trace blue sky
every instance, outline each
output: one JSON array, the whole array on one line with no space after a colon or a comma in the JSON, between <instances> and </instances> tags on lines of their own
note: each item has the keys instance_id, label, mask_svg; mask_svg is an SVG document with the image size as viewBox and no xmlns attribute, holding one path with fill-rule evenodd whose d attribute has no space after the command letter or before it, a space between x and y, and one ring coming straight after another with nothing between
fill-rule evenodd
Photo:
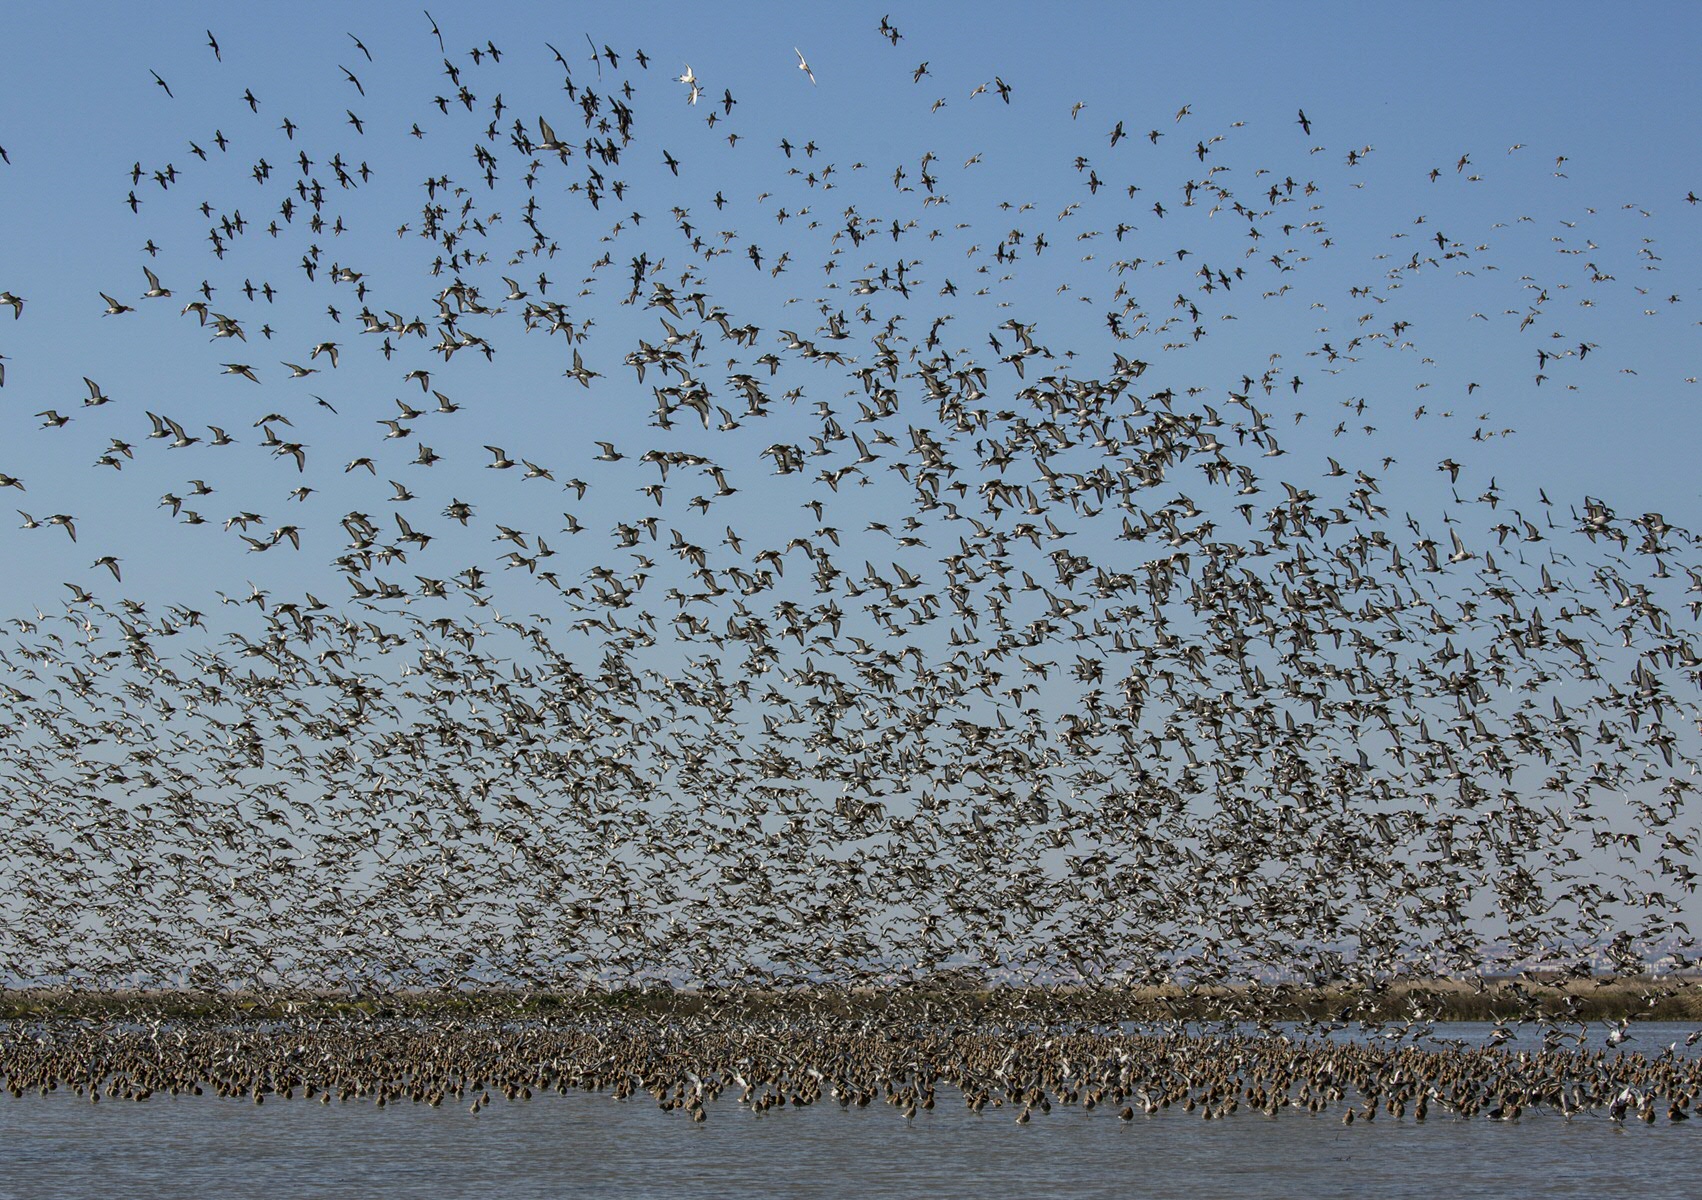
<instances>
[{"instance_id":1,"label":"blue sky","mask_svg":"<svg viewBox=\"0 0 1702 1200\"><path fill-rule=\"evenodd\" d=\"M478 17L434 6L444 52L419 8L313 5L9 7L0 16L9 100L0 118L1 289L24 299L18 320L0 308L0 470L25 486L2 490L0 616L53 612L76 590L210 612L208 641L254 630L258 616L218 605L219 596L315 597L393 623L482 614L430 590L474 567L488 577L492 611L565 628L605 616L607 589L630 588L660 636L643 661L660 675L677 672L732 620L821 603L808 556L833 544L845 638L785 647L786 666L858 642L947 663L956 628L942 560L994 535L1008 541L1013 614L1057 616L1070 550L1106 569L1140 571L1168 553L1164 537L1127 539L1116 507L1047 508L1045 472L1025 459L1005 478L982 444L987 424L1025 446L1036 376L1105 377L1119 355L1144 362L1147 402L1222 415L1216 436L1257 466L1259 492L1182 465L1140 502L1264 546L1254 515L1302 488L1347 511L1358 471L1374 477L1391 533L1423 535L1469 564L1437 587L1469 589L1489 552L1527 583L1559 545L1581 581L1613 551L1574 534L1586 497L1695 527L1700 223L1695 56L1702 20L1694 6L1470 5L682 6L506 6ZM592 136L549 43L608 118L619 80L631 81L635 139L587 191ZM1075 716L1074 648L1006 670L1049 723ZM917 365L939 353L942 375L979 366L983 427L948 430ZM367 570L409 596L362 609L335 563L369 521L369 541L406 554ZM884 629L856 600L911 574L944 617L910 606L918 632ZM966 473L936 481L967 516L917 506L924 434L947 440ZM1109 424L1071 444L1045 470L1134 469ZM685 547L777 586L703 599ZM688 377L631 362L639 346L680 347L708 403L657 394ZM527 329L521 313L547 296L583 342ZM567 160L511 147L513 126L541 142L540 117L575 148ZM428 330L362 333L362 306ZM468 225L453 251L419 235L429 221ZM766 391L768 413L746 414L742 374ZM843 351L846 362L807 361L793 341ZM902 395L891 414L869 409L883 379ZM447 327L487 339L437 353ZM148 414L179 423L186 444L172 448ZM311 231L310 179L326 196L322 228ZM980 507L994 484L1014 489L996 512ZM1525 528L1550 541L1521 563ZM521 225L534 200L544 251ZM171 295L145 298L147 267ZM1676 604L1683 576L1652 586ZM1025 336L1047 352L1012 362ZM580 351L590 387L566 377Z\"/></svg>"},{"instance_id":2,"label":"blue sky","mask_svg":"<svg viewBox=\"0 0 1702 1200\"><path fill-rule=\"evenodd\" d=\"M589 78L585 34L651 55L647 87L665 93L688 61L710 89L733 88L747 142L733 155L706 144L686 169L690 192L724 191L739 205L760 191L708 170L781 174L771 138L815 139L838 164L863 160L874 177L935 148L955 195L951 217L985 224L988 197L1066 204L1081 188L1068 162L1080 152L1111 174L1166 184L1194 135L1233 134L1240 172L1264 157L1337 177L1329 215L1339 250L1316 297L1337 300L1336 284L1373 268L1390 235L1457 226L1462 237L1490 238L1495 221L1536 220L1495 237L1504 276L1552 269L1552 236L1594 237L1604 255L1630 262L1647 235L1662 255L1657 319L1637 321L1641 309L1592 313L1586 335L1636 370L1563 397L1521 386L1508 340L1488 345L1465 372L1505 370L1490 393L1498 422L1519 429L1519 451L1490 470L1503 485L1529 464L1570 498L1589 490L1623 496L1626 506L1681 510L1698 498L1683 460L1692 418L1694 290L1684 272L1697 246L1693 172L1698 81L1685 66L1700 20L1688 5L1641 6L1610 22L1588 6L1429 6L1420 13L1381 5L1063 6L1038 27L1030 9L923 7L894 17L904 37L895 49L876 34L877 6L739 6L735 11L656 5L600 28L597 13L510 6L489 18L436 13L452 49L493 39L507 49L511 103L552 85L551 41ZM69 12L45 6L14 6L4 16L14 94L1 136L12 160L1 205L12 230L5 286L30 299L29 322L7 330L7 470L16 475L21 455L53 469L31 481L30 503L80 516L93 532L125 512L126 480L73 469L95 441L93 411L38 436L32 412L78 405L81 378L143 377L179 365L164 315L100 322L97 290L128 296L161 218L184 221L155 264L181 262L199 215L143 178L141 215L124 209L131 162L195 170L186 142L228 125L243 148L288 146L275 127L287 114L322 131L352 106L370 115L363 146L387 158L362 202L405 212L416 179L387 165L412 149L422 164L440 150L397 135L443 83L423 13L397 6L358 11L298 5L286 21L264 11L173 5L164 16L113 4ZM1430 337L1469 339L1468 314L1515 293L1438 288ZM29 567L7 586L17 601L58 556L41 537L9 536L9 551ZM649 104L681 146L699 109ZM1346 194L1342 155L1368 145L1360 195ZM1011 106L968 92L997 75L1014 87ZM1130 131L1121 163L1103 141L1118 120ZM222 386L175 376L150 396ZM792 46L804 48L820 83L813 89L796 69ZM237 209L247 180L228 168L219 177ZM983 156L970 187L950 180L971 153ZM1481 182L1466 187L1452 165L1466 153ZM247 112L238 98L250 86L264 101L263 119ZM1303 107L1315 125L1305 147L1293 122ZM359 97L338 68L355 67L370 98ZM281 338L270 363L306 352ZM140 531L117 521L112 536L134 545ZM214 63L202 29L218 36L225 62ZM344 32L345 25L376 52L369 63ZM1154 127L1168 135L1158 148L1138 136ZM174 86L170 101L150 78L153 69ZM925 60L931 75L911 84L910 70ZM1189 105L1186 129L1171 115Z\"/></svg>"}]
</instances>

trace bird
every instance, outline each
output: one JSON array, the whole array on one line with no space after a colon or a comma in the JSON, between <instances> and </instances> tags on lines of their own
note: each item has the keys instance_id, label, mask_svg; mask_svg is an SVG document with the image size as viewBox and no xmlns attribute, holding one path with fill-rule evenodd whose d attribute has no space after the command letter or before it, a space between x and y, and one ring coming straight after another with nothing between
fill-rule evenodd
<instances>
[{"instance_id":1,"label":"bird","mask_svg":"<svg viewBox=\"0 0 1702 1200\"><path fill-rule=\"evenodd\" d=\"M1367 1137L1405 1117L1474 1116L1685 1120L1699 1091L1676 1037L1620 1022L1616 1008L1682 1007L1689 947L1702 565L1673 476L1686 414L1638 444L1636 488L1604 457L1523 450L1490 406L1522 378L1563 400L1612 386L1627 430L1670 369L1685 293L1670 284L1678 196L1623 210L1638 176L1565 180L1573 224L1541 229L1551 172L1457 174L1473 204L1405 208L1366 186L1376 114L1334 152L1288 135L1286 109L1191 113L1194 147L1138 146L1138 107L1077 138L1087 101L1016 107L1009 50L921 47L1001 99L960 130L895 96L871 142L865 106L783 111L765 143L744 67L703 110L695 71L655 82L624 24L546 77L479 36L454 51L430 14L383 43L384 114L313 120L325 80L365 89L333 28L290 39L303 70L269 84L268 112L198 55L185 107L151 110L150 166L84 147L116 186L36 218L40 244L77 246L140 220L112 253L146 263L147 300L184 293L186 305L107 327L72 272L15 266L13 384L52 405L0 445L38 512L13 529L0 674L5 969L81 1016L0 1045L0 1073L19 1085L134 1095L186 1080L274 1104L288 1093L489 1104L539 1087L600 1089L700 1119L715 1107L878 1102L925 1123L939 1091L1038 1131L1059 1104L1162 1121L1330 1113ZM275 341L290 382L327 373L336 401L283 386L257 412L197 364L221 340ZM842 49L869 79L893 66L865 26ZM1450 1048L1433 1021L1489 1011L1503 1021ZM1599 403L1547 407L1553 436L1597 420ZM1029 36L1042 58L1072 29L1067 13Z\"/></svg>"}]
</instances>

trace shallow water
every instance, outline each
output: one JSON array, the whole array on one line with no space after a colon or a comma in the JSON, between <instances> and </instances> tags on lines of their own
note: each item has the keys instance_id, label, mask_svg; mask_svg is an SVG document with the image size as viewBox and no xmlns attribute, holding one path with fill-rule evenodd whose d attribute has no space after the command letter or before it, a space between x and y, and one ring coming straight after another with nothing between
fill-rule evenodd
<instances>
[{"instance_id":1,"label":"shallow water","mask_svg":"<svg viewBox=\"0 0 1702 1200\"><path fill-rule=\"evenodd\" d=\"M1510 1124L1479 1120L1382 1118L1344 1128L1337 1116L1238 1114L1208 1123L1178 1109L1124 1123L1111 1111L1060 1107L1019 1126L1008 1108L973 1115L942 1090L940 1106L909 1121L888 1104L843 1110L831 1103L754 1115L723 1098L700 1125L648 1102L578 1092L496 1105L472 1116L463 1107L275 1102L260 1106L205 1097L90 1105L65 1092L0 1103L0 1197L287 1195L293 1197L443 1197L497 1189L506 1197L831 1195L886 1196L1028 1195L1198 1197L1215 1195L1404 1197L1527 1192L1539 1179L1547 1196L1623 1195L1633 1179L1642 1194L1677 1196L1693 1193L1698 1146L1696 1123L1617 1126L1601 1115L1567 1120L1540 1112Z\"/></svg>"},{"instance_id":2,"label":"shallow water","mask_svg":"<svg viewBox=\"0 0 1702 1200\"><path fill-rule=\"evenodd\" d=\"M1340 1109L1318 1117L1291 1110L1273 1119L1247 1110L1209 1122L1177 1108L1124 1123L1112 1110L1059 1105L1020 1126L1010 1106L971 1114L952 1090L941 1088L937 1107L908 1120L886 1103L845 1110L831 1102L754 1114L726 1095L710 1104L704 1124L659 1108L645 1095L619 1102L606 1093L541 1094L469 1114L466 1105L330 1104L273 1098L263 1105L206 1096L88 1103L67 1090L0 1101L0 1199L101 1196L441 1197L496 1191L507 1197L660 1196L1176 1196L1419 1197L1523 1194L1539 1186L1547 1196L1694 1195L1702 1122L1617 1125L1598 1112L1569 1121L1543 1110L1511 1123L1438 1117L1340 1124ZM1690 1031L1677 1025L1634 1027L1638 1047L1653 1053ZM1487 1026L1446 1026L1435 1032L1481 1045Z\"/></svg>"}]
</instances>

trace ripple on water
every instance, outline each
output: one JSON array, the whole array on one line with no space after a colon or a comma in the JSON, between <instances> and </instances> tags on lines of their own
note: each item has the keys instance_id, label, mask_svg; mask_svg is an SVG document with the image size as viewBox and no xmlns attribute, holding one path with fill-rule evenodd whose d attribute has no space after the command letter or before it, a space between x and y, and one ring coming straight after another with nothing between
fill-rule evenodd
<instances>
[{"instance_id":1,"label":"ripple on water","mask_svg":"<svg viewBox=\"0 0 1702 1200\"><path fill-rule=\"evenodd\" d=\"M461 1105L268 1103L157 1095L146 1103L85 1103L67 1091L0 1101L0 1198L253 1195L272 1190L294 1197L441 1197L500 1187L505 1197L660 1196L743 1197L758 1189L788 1195L929 1196L980 1195L1197 1197L1236 1194L1308 1197L1434 1197L1442 1193L1516 1195L1539 1184L1547 1197L1619 1195L1633 1177L1644 1194L1681 1196L1695 1187L1695 1123L1618 1126L1597 1114L1570 1121L1539 1111L1513 1123L1433 1117L1423 1124L1388 1117L1343 1128L1337 1115L1241 1113L1211 1122L1177 1109L1125 1122L1104 1106L1092 1112L1060 1105L1020 1126L1010 1105L970 1114L953 1091L942 1086L937 1107L908 1120L886 1103L847 1109L827 1103L754 1115L723 1096L703 1124L660 1110L646 1097L620 1102L601 1092L540 1093L531 1101L497 1103L474 1116Z\"/></svg>"}]
</instances>

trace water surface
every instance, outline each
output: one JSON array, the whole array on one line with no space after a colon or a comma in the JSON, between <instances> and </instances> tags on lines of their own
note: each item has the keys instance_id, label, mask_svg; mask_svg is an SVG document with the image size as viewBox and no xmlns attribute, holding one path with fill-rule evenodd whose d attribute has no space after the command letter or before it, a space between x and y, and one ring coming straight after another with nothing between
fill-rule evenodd
<instances>
[{"instance_id":1,"label":"water surface","mask_svg":"<svg viewBox=\"0 0 1702 1200\"><path fill-rule=\"evenodd\" d=\"M1695 1195L1702 1121L1616 1124L1597 1112L1571 1120L1540 1110L1511 1123L1433 1115L1424 1123L1387 1116L1343 1127L1340 1108L1316 1117L1294 1110L1273 1118L1246 1109L1212 1122L1177 1108L1124 1123L1112 1110L1059 1105L1021 1125L1009 1106L971 1114L950 1088L940 1088L938 1106L907 1121L892 1105L844 1109L831 1102L754 1114L727 1095L709 1104L707 1122L660 1110L648 1096L616 1101L607 1093L540 1093L529 1101L497 1101L476 1115L461 1104L332 1104L272 1098L262 1105L204 1095L90 1103L67 1091L0 1100L0 1198L131 1196L447 1197L493 1192L509 1197L987 1196L1174 1197L1196 1200L1212 1196L1419 1197L1529 1194L1539 1186L1545 1196ZM1633 1026L1634 1047L1653 1054L1690 1031L1677 1026ZM1443 1026L1436 1033L1482 1045L1487 1026Z\"/></svg>"}]
</instances>

